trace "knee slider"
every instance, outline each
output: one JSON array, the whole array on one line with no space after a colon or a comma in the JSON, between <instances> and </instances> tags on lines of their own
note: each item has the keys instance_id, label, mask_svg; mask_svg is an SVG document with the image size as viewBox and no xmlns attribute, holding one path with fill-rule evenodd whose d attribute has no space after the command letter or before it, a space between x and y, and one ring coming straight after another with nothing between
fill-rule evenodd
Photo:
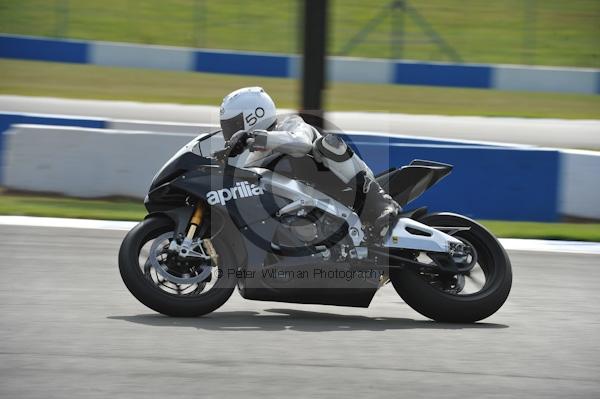
<instances>
[{"instance_id":1,"label":"knee slider","mask_svg":"<svg viewBox=\"0 0 600 399\"><path fill-rule=\"evenodd\" d=\"M315 148L323 158L326 158L336 162L344 162L351 158L354 154L351 148L338 136L334 134L328 134L322 137L321 137L315 141Z\"/></svg>"}]
</instances>

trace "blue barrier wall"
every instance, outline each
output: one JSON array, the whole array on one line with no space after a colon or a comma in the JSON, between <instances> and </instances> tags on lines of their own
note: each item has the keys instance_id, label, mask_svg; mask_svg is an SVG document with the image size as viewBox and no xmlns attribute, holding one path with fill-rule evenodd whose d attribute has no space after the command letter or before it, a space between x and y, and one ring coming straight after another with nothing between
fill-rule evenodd
<instances>
[{"instance_id":1,"label":"blue barrier wall","mask_svg":"<svg viewBox=\"0 0 600 399\"><path fill-rule=\"evenodd\" d=\"M351 146L365 160L376 174L392 167L397 167L409 164L414 159L423 159L446 163L454 166L453 172L408 207L428 206L431 211L450 211L481 219L542 221L547 222L558 221L560 217L558 200L559 196L559 150L526 149L461 145L418 145L395 143L387 143L383 139L380 143L352 142Z\"/></svg>"},{"instance_id":2,"label":"blue barrier wall","mask_svg":"<svg viewBox=\"0 0 600 399\"><path fill-rule=\"evenodd\" d=\"M0 133L2 133L10 128L11 125L16 124L34 124L43 125L66 126L71 126L93 128L106 128L106 120L97 118L82 118L67 116L57 116L36 114L0 112Z\"/></svg>"},{"instance_id":3,"label":"blue barrier wall","mask_svg":"<svg viewBox=\"0 0 600 399\"><path fill-rule=\"evenodd\" d=\"M224 52L204 51L195 51L195 65L194 70L200 72L219 73L243 75L256 75L272 77L288 77L289 65L289 57L279 55L257 54L240 54Z\"/></svg>"},{"instance_id":4,"label":"blue barrier wall","mask_svg":"<svg viewBox=\"0 0 600 399\"><path fill-rule=\"evenodd\" d=\"M434 160L454 165L453 173L414 202L416 206L428 205L431 210L436 211L450 210L473 217L483 219L514 220L523 220L549 222L559 221L558 191L559 151L553 151L459 148L421 148L410 149L394 147L391 155L401 163L408 162L408 158L418 158Z\"/></svg>"},{"instance_id":5,"label":"blue barrier wall","mask_svg":"<svg viewBox=\"0 0 600 399\"><path fill-rule=\"evenodd\" d=\"M259 76L296 78L300 75L298 59L296 55L256 53L227 50L205 50L136 44L62 40L54 40L43 38L0 34L0 57L21 59L92 64L110 66L121 66ZM330 57L327 62L328 79L335 81L421 85L528 91L571 92L593 94L600 94L600 70L587 68L534 67L528 66L438 63Z\"/></svg>"},{"instance_id":6,"label":"blue barrier wall","mask_svg":"<svg viewBox=\"0 0 600 399\"><path fill-rule=\"evenodd\" d=\"M394 83L400 84L419 85L442 86L476 88L492 88L492 67L488 66L442 64L395 62Z\"/></svg>"},{"instance_id":7,"label":"blue barrier wall","mask_svg":"<svg viewBox=\"0 0 600 399\"><path fill-rule=\"evenodd\" d=\"M89 46L88 42L53 40L41 38L10 36L0 36L0 57L9 58L60 62L75 63L87 63Z\"/></svg>"}]
</instances>

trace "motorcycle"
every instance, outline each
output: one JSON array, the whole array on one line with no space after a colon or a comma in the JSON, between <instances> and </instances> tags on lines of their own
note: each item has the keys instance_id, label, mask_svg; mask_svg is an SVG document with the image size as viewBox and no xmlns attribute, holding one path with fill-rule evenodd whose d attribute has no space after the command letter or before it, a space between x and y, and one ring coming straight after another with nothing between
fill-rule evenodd
<instances>
[{"instance_id":1,"label":"motorcycle","mask_svg":"<svg viewBox=\"0 0 600 399\"><path fill-rule=\"evenodd\" d=\"M511 264L506 252L498 241L485 227L467 217L451 213L428 213L426 208L403 210L383 236L374 233L359 217L364 198L362 187L343 183L309 155L298 159L275 153L256 166L244 168L243 156L229 157L237 143L225 142L220 131L198 136L177 152L155 175L145 200L148 215L125 236L119 251L119 270L126 287L144 305L162 314L177 317L200 316L216 310L229 299L236 287L243 298L252 300L362 307L368 307L376 291L390 282L402 299L417 312L436 321L469 323L484 319L495 313L508 298L512 282ZM391 169L376 176L377 181L403 208L451 172L452 165L415 159L408 165Z\"/></svg>"}]
</instances>

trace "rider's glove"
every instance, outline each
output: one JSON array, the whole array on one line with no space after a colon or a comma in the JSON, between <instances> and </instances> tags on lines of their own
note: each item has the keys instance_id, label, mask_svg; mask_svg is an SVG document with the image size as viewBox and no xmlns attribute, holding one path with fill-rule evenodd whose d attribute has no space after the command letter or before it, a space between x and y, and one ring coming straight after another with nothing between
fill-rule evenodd
<instances>
[{"instance_id":1,"label":"rider's glove","mask_svg":"<svg viewBox=\"0 0 600 399\"><path fill-rule=\"evenodd\" d=\"M247 141L248 147L251 152L256 151L263 151L266 149L267 141L267 136L268 132L265 130L255 130L253 133L253 137Z\"/></svg>"},{"instance_id":2,"label":"rider's glove","mask_svg":"<svg viewBox=\"0 0 600 399\"><path fill-rule=\"evenodd\" d=\"M228 145L231 145L230 157L234 157L242 153L245 149L248 141L253 137L253 133L245 131L238 131L232 136L228 142Z\"/></svg>"}]
</instances>

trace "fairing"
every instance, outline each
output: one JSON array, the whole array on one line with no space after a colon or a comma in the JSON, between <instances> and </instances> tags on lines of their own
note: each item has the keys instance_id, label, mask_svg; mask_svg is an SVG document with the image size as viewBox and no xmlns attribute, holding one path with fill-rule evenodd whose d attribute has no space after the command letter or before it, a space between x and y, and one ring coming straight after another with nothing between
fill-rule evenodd
<instances>
[{"instance_id":1,"label":"fairing","mask_svg":"<svg viewBox=\"0 0 600 399\"><path fill-rule=\"evenodd\" d=\"M246 299L304 303L367 307L380 284L381 270L373 278L352 280L320 278L309 280L304 287L296 278L293 285L284 280L271 278L265 271L278 269L313 274L313 270L337 270L343 273L370 266L364 262L360 265L349 263L331 262L317 256L302 255L292 256L274 251L271 244L281 229L276 214L289 200L274 195L266 190L259 194L248 195L247 186L259 186L261 175L251 170L218 164L210 155L222 147L224 141L220 131L195 138L174 155L155 176L145 202L149 213L161 213L177 222L176 232L181 233L185 230L192 208L189 204L199 200L209 204L207 216L216 221L224 217L224 228L236 257L240 273L239 290ZM450 172L452 166L424 161L413 161L410 166L395 170L378 177L378 181L403 205L415 198ZM310 157L302 159L281 158L266 167L292 179L314 183L323 192L350 194L350 198L357 197L354 188L340 185L327 170L322 170ZM245 194L236 197L233 188L246 186Z\"/></svg>"},{"instance_id":2,"label":"fairing","mask_svg":"<svg viewBox=\"0 0 600 399\"><path fill-rule=\"evenodd\" d=\"M377 177L379 184L403 207L417 198L451 172L453 167L450 165L431 161L417 160L413 160L410 165L398 169L394 169Z\"/></svg>"}]
</instances>

